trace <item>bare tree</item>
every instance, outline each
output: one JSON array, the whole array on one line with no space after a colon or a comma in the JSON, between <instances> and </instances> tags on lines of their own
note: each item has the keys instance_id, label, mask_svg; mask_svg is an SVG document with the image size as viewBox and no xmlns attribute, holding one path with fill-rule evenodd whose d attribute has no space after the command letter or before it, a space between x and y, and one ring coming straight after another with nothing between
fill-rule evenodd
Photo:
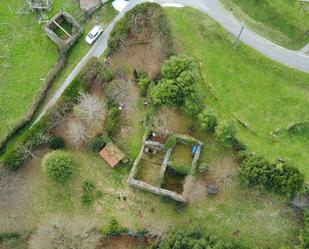
<instances>
[{"instance_id":1,"label":"bare tree","mask_svg":"<svg viewBox=\"0 0 309 249\"><path fill-rule=\"evenodd\" d=\"M107 96L112 100L118 105L122 107L125 106L127 101L129 89L128 87L128 83L122 80L114 80L110 85L107 90Z\"/></svg>"},{"instance_id":2,"label":"bare tree","mask_svg":"<svg viewBox=\"0 0 309 249\"><path fill-rule=\"evenodd\" d=\"M105 111L105 106L104 102L99 99L99 97L90 95L91 94L83 93L79 96L78 102L79 102L75 109L75 110L79 116L80 115L81 119L84 120L89 123L94 122L102 121L104 119Z\"/></svg>"},{"instance_id":3,"label":"bare tree","mask_svg":"<svg viewBox=\"0 0 309 249\"><path fill-rule=\"evenodd\" d=\"M89 134L86 129L86 128L82 122L73 120L75 121L70 121L70 123L68 125L68 129L67 133L71 143L75 146L77 147L82 145L86 143L89 139L90 138Z\"/></svg>"},{"instance_id":4,"label":"bare tree","mask_svg":"<svg viewBox=\"0 0 309 249\"><path fill-rule=\"evenodd\" d=\"M100 240L100 236L95 230L95 226L93 222L89 220L82 217L77 217L71 220L69 220L63 217L57 216L49 219L39 225L37 230L29 240L29 249L55 249L53 248L62 249L68 249L72 248L79 249L93 249L97 248Z\"/></svg>"}]
</instances>

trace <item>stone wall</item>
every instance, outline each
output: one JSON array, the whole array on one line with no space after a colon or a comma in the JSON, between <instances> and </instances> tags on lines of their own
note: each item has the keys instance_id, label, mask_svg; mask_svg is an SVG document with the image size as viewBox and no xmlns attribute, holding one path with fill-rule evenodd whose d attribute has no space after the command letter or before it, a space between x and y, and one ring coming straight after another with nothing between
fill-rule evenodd
<instances>
[{"instance_id":1,"label":"stone wall","mask_svg":"<svg viewBox=\"0 0 309 249\"><path fill-rule=\"evenodd\" d=\"M174 192L162 188L156 187L142 181L135 179L135 176L138 169L138 165L141 159L144 152L145 147L149 147L163 150L164 146L157 142L147 141L148 133L147 131L143 138L143 145L141 149L139 154L135 160L127 181L130 186L159 195L168 197L176 201L183 202L187 202L184 196ZM198 147L193 159L192 162L191 172L195 172L203 143L195 138L188 136L176 134L177 142L192 145L197 145ZM162 164L159 174L159 180L161 185L163 180L166 169L168 165L169 161L173 148L167 150L164 158Z\"/></svg>"},{"instance_id":2,"label":"stone wall","mask_svg":"<svg viewBox=\"0 0 309 249\"><path fill-rule=\"evenodd\" d=\"M77 40L83 32L83 28L82 27L72 16L67 13L63 11L61 11L50 20L44 27L44 29L47 35L53 42L57 44L61 51L62 50L68 50ZM72 36L67 39L61 39L54 31L56 27L54 21L57 21L62 19L66 20L65 21L73 25L72 31L74 31L70 35Z\"/></svg>"},{"instance_id":3,"label":"stone wall","mask_svg":"<svg viewBox=\"0 0 309 249\"><path fill-rule=\"evenodd\" d=\"M180 195L174 192L164 189L156 187L153 186L142 181L137 180L135 179L131 179L128 183L129 185L137 188L141 190L147 191L158 195L168 197L176 201L181 202L185 202L185 200L182 195Z\"/></svg>"}]
</instances>

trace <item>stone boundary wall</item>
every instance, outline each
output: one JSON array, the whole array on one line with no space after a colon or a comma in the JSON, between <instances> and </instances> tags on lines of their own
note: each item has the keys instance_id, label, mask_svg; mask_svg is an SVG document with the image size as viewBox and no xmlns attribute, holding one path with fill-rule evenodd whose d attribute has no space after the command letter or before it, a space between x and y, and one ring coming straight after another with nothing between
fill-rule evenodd
<instances>
[{"instance_id":1,"label":"stone boundary wall","mask_svg":"<svg viewBox=\"0 0 309 249\"><path fill-rule=\"evenodd\" d=\"M194 144L202 146L203 145L203 141L202 143L201 141L190 136L178 134L175 134L176 138L177 141L184 144Z\"/></svg>"},{"instance_id":2,"label":"stone boundary wall","mask_svg":"<svg viewBox=\"0 0 309 249\"><path fill-rule=\"evenodd\" d=\"M147 191L161 196L165 196L170 198L176 201L183 202L187 202L184 196L172 191L158 187L153 186L145 182L135 179L134 180L135 176L138 169L138 165L142 157L144 150L147 145L151 147L164 149L164 145L157 142L147 141L148 133L147 131L143 136L142 143L143 145L138 156L137 157L134 162L128 178L127 182L130 186L135 187L141 190ZM192 162L191 172L195 172L203 143L195 138L188 136L176 134L176 138L178 143L182 143L192 145L197 145L198 147L193 159ZM168 165L169 159L174 148L169 148L166 152L160 171L159 176L159 181L161 186L164 174Z\"/></svg>"},{"instance_id":3,"label":"stone boundary wall","mask_svg":"<svg viewBox=\"0 0 309 249\"><path fill-rule=\"evenodd\" d=\"M161 143L157 142L149 141L145 141L145 143L143 143L147 146L145 147L151 147L149 148L155 149L159 151L161 151L165 148L164 147Z\"/></svg>"},{"instance_id":4,"label":"stone boundary wall","mask_svg":"<svg viewBox=\"0 0 309 249\"><path fill-rule=\"evenodd\" d=\"M170 198L176 201L181 202L185 202L185 200L182 195L180 195L174 192L164 189L156 187L153 186L142 181L137 180L135 179L131 179L128 183L129 185L145 191L147 191L161 196L165 196Z\"/></svg>"},{"instance_id":5,"label":"stone boundary wall","mask_svg":"<svg viewBox=\"0 0 309 249\"><path fill-rule=\"evenodd\" d=\"M159 182L161 186L163 180L166 169L168 165L169 159L171 155L172 149L174 148L169 148L171 149L168 149L165 155L160 171L159 176Z\"/></svg>"}]
</instances>

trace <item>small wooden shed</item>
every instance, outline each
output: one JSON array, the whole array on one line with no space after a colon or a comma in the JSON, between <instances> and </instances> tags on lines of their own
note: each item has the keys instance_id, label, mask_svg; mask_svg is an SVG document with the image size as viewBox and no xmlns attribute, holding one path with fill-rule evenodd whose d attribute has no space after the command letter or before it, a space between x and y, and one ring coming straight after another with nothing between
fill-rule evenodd
<instances>
[{"instance_id":1,"label":"small wooden shed","mask_svg":"<svg viewBox=\"0 0 309 249\"><path fill-rule=\"evenodd\" d=\"M107 162L109 166L113 168L116 167L119 162L125 158L125 156L118 148L118 147L111 142L108 142L105 147L99 152L102 158Z\"/></svg>"}]
</instances>

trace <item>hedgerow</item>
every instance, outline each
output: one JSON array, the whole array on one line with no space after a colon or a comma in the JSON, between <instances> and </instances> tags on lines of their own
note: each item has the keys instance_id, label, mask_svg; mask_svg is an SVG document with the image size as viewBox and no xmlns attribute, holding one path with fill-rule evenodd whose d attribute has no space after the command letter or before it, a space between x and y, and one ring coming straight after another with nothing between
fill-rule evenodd
<instances>
[{"instance_id":1,"label":"hedgerow","mask_svg":"<svg viewBox=\"0 0 309 249\"><path fill-rule=\"evenodd\" d=\"M159 249L179 249L183 248L202 249L220 248L221 249L249 249L249 248L241 244L237 241L232 239L221 239L206 231L202 231L196 228L194 229L189 229L181 231L172 231L167 233L154 248Z\"/></svg>"},{"instance_id":2,"label":"hedgerow","mask_svg":"<svg viewBox=\"0 0 309 249\"><path fill-rule=\"evenodd\" d=\"M286 163L270 163L261 156L253 155L243 161L241 165L239 174L240 180L244 185L253 186L263 186L265 189L273 191L280 194L286 194L293 195L303 188L304 182L304 177L298 169Z\"/></svg>"}]
</instances>

